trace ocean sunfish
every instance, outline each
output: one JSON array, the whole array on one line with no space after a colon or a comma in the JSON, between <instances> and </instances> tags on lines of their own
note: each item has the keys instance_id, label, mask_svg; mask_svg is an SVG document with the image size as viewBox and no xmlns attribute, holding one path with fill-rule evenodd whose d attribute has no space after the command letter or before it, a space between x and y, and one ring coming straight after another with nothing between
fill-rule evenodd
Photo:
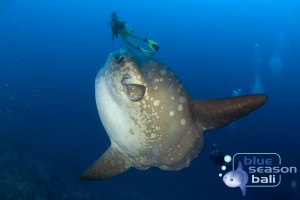
<instances>
[{"instance_id":1,"label":"ocean sunfish","mask_svg":"<svg viewBox=\"0 0 300 200\"><path fill-rule=\"evenodd\" d=\"M242 165L240 161L238 164L238 168L235 170L230 171L226 173L223 177L223 181L227 186L232 188L239 187L240 187L241 190L244 197L246 194L246 185L248 182L248 176L247 172L244 171Z\"/></svg>"},{"instance_id":2,"label":"ocean sunfish","mask_svg":"<svg viewBox=\"0 0 300 200\"><path fill-rule=\"evenodd\" d=\"M253 95L219 99L205 100L192 99L187 93L177 76L162 62L150 56L137 53L132 50L125 48L110 54L104 67L98 72L95 82L95 92L97 108L104 127L111 141L111 145L103 155L79 177L84 180L100 180L110 178L125 172L131 167L143 170L155 166L165 170L179 170L189 166L191 161L199 154L203 145L203 131L219 128L253 111L264 104L268 98L264 95Z\"/></svg>"}]
</instances>

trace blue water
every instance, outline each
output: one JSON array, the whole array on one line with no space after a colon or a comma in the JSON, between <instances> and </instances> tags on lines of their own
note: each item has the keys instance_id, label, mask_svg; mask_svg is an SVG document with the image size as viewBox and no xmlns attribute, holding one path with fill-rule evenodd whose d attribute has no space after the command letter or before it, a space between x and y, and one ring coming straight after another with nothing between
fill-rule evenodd
<instances>
[{"instance_id":1,"label":"blue water","mask_svg":"<svg viewBox=\"0 0 300 200\"><path fill-rule=\"evenodd\" d=\"M221 171L209 158L212 143L217 143L224 153L232 155L238 152L275 152L281 155L284 166L300 166L299 148L300 142L299 70L300 62L300 3L296 0L227 0L143 1L133 0L127 1L107 0L71 1L49 0L41 1L1 0L0 7L0 199L177 199L254 199L291 200L300 199L299 188L300 181L299 174L283 175L281 185L273 188L248 188L246 197L242 197L240 189L227 187L218 175ZM180 78L189 94L195 98L212 98L232 96L234 90L241 89L241 95L262 92L269 96L269 100L265 106L231 125L217 130L204 133L205 143L202 151L189 168L176 172L169 172L155 168L145 171L132 169L120 176L105 181L83 182L78 179L79 174L106 150L110 143L98 116L94 98L94 80L97 72L104 64L109 54L126 45L120 38L112 42L108 23L114 10L134 29L135 33L158 42L161 48L154 56L167 64Z\"/></svg>"}]
</instances>

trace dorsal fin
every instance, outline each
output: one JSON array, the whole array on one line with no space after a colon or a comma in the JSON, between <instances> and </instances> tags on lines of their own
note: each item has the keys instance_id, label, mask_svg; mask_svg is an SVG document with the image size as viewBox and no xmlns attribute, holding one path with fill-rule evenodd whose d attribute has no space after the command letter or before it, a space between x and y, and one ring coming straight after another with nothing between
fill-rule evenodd
<instances>
[{"instance_id":1,"label":"dorsal fin","mask_svg":"<svg viewBox=\"0 0 300 200\"><path fill-rule=\"evenodd\" d=\"M107 179L122 173L128 170L130 166L125 156L121 153L116 148L112 147L110 147L98 160L80 175L80 179L85 180L98 180Z\"/></svg>"},{"instance_id":2,"label":"dorsal fin","mask_svg":"<svg viewBox=\"0 0 300 200\"><path fill-rule=\"evenodd\" d=\"M219 99L205 100L193 100L192 103L193 115L199 128L205 130L210 130L222 127L229 123L238 119L255 110L264 104L267 100L267 96L258 94L256 95L251 95L235 97Z\"/></svg>"}]
</instances>

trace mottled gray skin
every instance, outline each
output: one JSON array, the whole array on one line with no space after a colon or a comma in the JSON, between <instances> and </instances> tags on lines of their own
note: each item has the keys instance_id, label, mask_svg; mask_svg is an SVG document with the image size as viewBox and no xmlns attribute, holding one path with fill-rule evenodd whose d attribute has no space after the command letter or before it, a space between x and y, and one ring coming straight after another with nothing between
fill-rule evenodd
<instances>
[{"instance_id":1,"label":"mottled gray skin","mask_svg":"<svg viewBox=\"0 0 300 200\"><path fill-rule=\"evenodd\" d=\"M127 49L121 49L121 50L111 54L108 59L105 65L98 73L95 84L96 88L96 102L100 117L105 129L111 140L111 146L104 155L97 160L94 164L81 175L81 179L104 179L112 177L126 171L130 166L140 169L148 169L149 167L156 166L165 170L179 170L190 165L190 163L199 153L203 145L203 131L220 127L244 115L260 106L266 101L266 97L261 95L257 97L249 96L241 98L237 98L233 101L227 99L208 101L195 101L190 98L184 89L178 78L162 63L152 57L135 53L134 51Z\"/></svg>"}]
</instances>

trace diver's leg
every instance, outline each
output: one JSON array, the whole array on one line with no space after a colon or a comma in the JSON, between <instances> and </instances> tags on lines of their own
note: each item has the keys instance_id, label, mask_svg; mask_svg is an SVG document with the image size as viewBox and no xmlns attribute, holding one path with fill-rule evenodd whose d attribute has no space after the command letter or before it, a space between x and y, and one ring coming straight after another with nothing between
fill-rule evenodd
<instances>
[{"instance_id":1,"label":"diver's leg","mask_svg":"<svg viewBox=\"0 0 300 200\"><path fill-rule=\"evenodd\" d=\"M126 43L131 46L139 50L148 55L154 55L154 53L146 50L142 48L138 45L134 43L129 40L128 39L127 35L125 34L120 34L125 43Z\"/></svg>"},{"instance_id":2,"label":"diver's leg","mask_svg":"<svg viewBox=\"0 0 300 200\"><path fill-rule=\"evenodd\" d=\"M139 39L145 41L146 39L147 38L143 38L137 35L136 35L131 31L127 29L124 29L124 31L128 36Z\"/></svg>"},{"instance_id":3,"label":"diver's leg","mask_svg":"<svg viewBox=\"0 0 300 200\"><path fill-rule=\"evenodd\" d=\"M138 45L134 43L129 40L126 34L120 34L124 42L133 47L137 49L139 49L139 46Z\"/></svg>"},{"instance_id":4,"label":"diver's leg","mask_svg":"<svg viewBox=\"0 0 300 200\"><path fill-rule=\"evenodd\" d=\"M134 34L129 30L127 29L122 30L125 32L123 33L131 37L139 39L146 43L147 43L148 46L155 51L158 51L159 49L159 44L153 41L146 38L143 38Z\"/></svg>"}]
</instances>

